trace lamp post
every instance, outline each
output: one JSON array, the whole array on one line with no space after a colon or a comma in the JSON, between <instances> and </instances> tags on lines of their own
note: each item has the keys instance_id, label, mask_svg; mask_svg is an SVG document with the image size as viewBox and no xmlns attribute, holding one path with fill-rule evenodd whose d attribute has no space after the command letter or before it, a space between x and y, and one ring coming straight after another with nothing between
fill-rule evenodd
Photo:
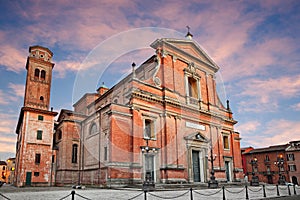
<instances>
[{"instance_id":1,"label":"lamp post","mask_svg":"<svg viewBox=\"0 0 300 200\"><path fill-rule=\"evenodd\" d=\"M257 159L255 156L254 158L250 160L250 163L252 167L252 178L250 184L250 185L255 186L259 186L259 180L258 176L256 176L254 168L257 167Z\"/></svg>"},{"instance_id":2,"label":"lamp post","mask_svg":"<svg viewBox=\"0 0 300 200\"><path fill-rule=\"evenodd\" d=\"M218 186L218 182L215 178L214 173L215 175L214 166L214 160L216 159L216 155L213 154L212 138L212 136L211 136L210 153L210 158L208 158L208 161L212 162L211 163L211 176L209 181L208 182L208 187L211 188L217 188ZM210 131L210 136L211 134L211 133Z\"/></svg>"},{"instance_id":3,"label":"lamp post","mask_svg":"<svg viewBox=\"0 0 300 200\"><path fill-rule=\"evenodd\" d=\"M153 168L153 162L150 162L150 153L154 153L156 152L156 148L150 148L148 144L148 141L151 139L149 138L145 138L146 142L146 146L142 147L141 148L142 152L146 153L145 154L145 179L143 183L143 188L144 192L145 190L149 191L149 190L154 188L155 186L154 180L152 176ZM151 165L152 163L152 167Z\"/></svg>"},{"instance_id":4,"label":"lamp post","mask_svg":"<svg viewBox=\"0 0 300 200\"><path fill-rule=\"evenodd\" d=\"M275 164L278 168L278 176L279 174L278 183L280 185L285 185L285 178L281 173L281 169L283 168L284 164L284 159L282 154L281 154L277 157L277 161L274 162L274 166Z\"/></svg>"}]
</instances>

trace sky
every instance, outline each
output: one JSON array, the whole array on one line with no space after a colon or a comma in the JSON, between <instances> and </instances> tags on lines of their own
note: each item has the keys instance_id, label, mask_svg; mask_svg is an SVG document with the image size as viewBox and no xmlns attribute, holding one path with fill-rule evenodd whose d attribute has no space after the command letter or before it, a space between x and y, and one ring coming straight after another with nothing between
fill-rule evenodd
<instances>
[{"instance_id":1,"label":"sky","mask_svg":"<svg viewBox=\"0 0 300 200\"><path fill-rule=\"evenodd\" d=\"M218 87L223 89L221 99L225 105L226 98L230 100L230 105L234 118L238 123L234 129L240 133L242 147L251 146L256 148L288 143L289 141L300 140L300 0L263 0L239 1L187 0L183 1L173 0L167 0L163 1L151 0L140 1L136 0L81 0L62 0L58 1L38 0L0 0L0 147L0 160L4 160L15 155L16 135L15 131L20 110L23 105L24 89L26 73L25 65L27 59L29 46L40 45L49 48L54 54L53 61L55 65L53 73L51 92L51 107L58 112L62 109L70 109L78 97L76 93L80 78L83 71L87 71L94 61L90 56L96 54L105 64L96 82L89 85L85 92L94 92L97 86L103 82L110 88L120 79L130 72L133 60L138 66L156 52L148 46L157 38L166 37L184 37L189 26L194 39L220 67L217 77Z\"/></svg>"}]
</instances>

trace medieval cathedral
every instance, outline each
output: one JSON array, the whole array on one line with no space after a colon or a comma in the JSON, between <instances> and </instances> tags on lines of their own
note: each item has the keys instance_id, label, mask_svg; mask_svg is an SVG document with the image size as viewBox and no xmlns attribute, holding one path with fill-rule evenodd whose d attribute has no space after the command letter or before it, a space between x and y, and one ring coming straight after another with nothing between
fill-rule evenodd
<instances>
[{"instance_id":1,"label":"medieval cathedral","mask_svg":"<svg viewBox=\"0 0 300 200\"><path fill-rule=\"evenodd\" d=\"M14 179L15 186L54 186L83 184L104 187L108 185L126 185L141 184L146 180L159 184L180 183L209 183L212 170L217 182L229 182L240 181L243 177L240 144L240 134L234 131L234 125L238 122L233 119L228 100L224 107L217 94L215 75L220 68L193 39L191 33L185 38L177 39L163 38L155 40L150 46L154 49L154 55L137 68L132 63L132 72L111 88L101 85L95 93L86 93L73 105L74 109L70 110L62 109L59 114L49 107L53 65L52 60L53 53L47 48L39 46L30 46L26 66L27 72L24 102L16 128L17 138L16 167Z\"/></svg>"}]
</instances>

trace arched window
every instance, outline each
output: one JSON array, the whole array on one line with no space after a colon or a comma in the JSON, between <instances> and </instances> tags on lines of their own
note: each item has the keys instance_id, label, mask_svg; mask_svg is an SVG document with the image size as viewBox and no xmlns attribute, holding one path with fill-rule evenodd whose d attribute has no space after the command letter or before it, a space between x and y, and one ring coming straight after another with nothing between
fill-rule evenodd
<instances>
[{"instance_id":1,"label":"arched window","mask_svg":"<svg viewBox=\"0 0 300 200\"><path fill-rule=\"evenodd\" d=\"M90 135L92 135L98 132L97 127L98 126L94 123L93 123L90 128Z\"/></svg>"},{"instance_id":2,"label":"arched window","mask_svg":"<svg viewBox=\"0 0 300 200\"><path fill-rule=\"evenodd\" d=\"M40 96L40 101L44 101L44 97L42 96Z\"/></svg>"},{"instance_id":3,"label":"arched window","mask_svg":"<svg viewBox=\"0 0 300 200\"><path fill-rule=\"evenodd\" d=\"M72 147L72 163L77 163L78 148L78 145L77 144L73 144Z\"/></svg>"},{"instance_id":4,"label":"arched window","mask_svg":"<svg viewBox=\"0 0 300 200\"><path fill-rule=\"evenodd\" d=\"M35 70L34 77L35 79L39 79L40 70L36 68Z\"/></svg>"},{"instance_id":5,"label":"arched window","mask_svg":"<svg viewBox=\"0 0 300 200\"><path fill-rule=\"evenodd\" d=\"M44 80L45 80L46 74L45 70L42 70L41 73L41 79Z\"/></svg>"}]
</instances>

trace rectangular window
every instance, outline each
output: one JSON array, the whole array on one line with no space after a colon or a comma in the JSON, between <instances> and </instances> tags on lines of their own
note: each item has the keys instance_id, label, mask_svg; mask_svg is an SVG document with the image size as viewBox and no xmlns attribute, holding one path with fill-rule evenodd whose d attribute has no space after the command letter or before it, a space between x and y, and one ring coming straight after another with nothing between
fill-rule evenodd
<instances>
[{"instance_id":1,"label":"rectangular window","mask_svg":"<svg viewBox=\"0 0 300 200\"><path fill-rule=\"evenodd\" d=\"M229 149L229 137L227 136L223 136L223 139L224 149Z\"/></svg>"},{"instance_id":2,"label":"rectangular window","mask_svg":"<svg viewBox=\"0 0 300 200\"><path fill-rule=\"evenodd\" d=\"M78 145L77 144L73 144L72 147L72 163L77 163L77 159L78 149Z\"/></svg>"},{"instance_id":3,"label":"rectangular window","mask_svg":"<svg viewBox=\"0 0 300 200\"><path fill-rule=\"evenodd\" d=\"M149 119L145 119L144 122L144 138L152 139L155 138L155 133L154 128L155 130L154 125L154 121Z\"/></svg>"},{"instance_id":4,"label":"rectangular window","mask_svg":"<svg viewBox=\"0 0 300 200\"><path fill-rule=\"evenodd\" d=\"M198 98L198 93L197 80L192 77L188 77L188 82L189 96L195 98L199 99Z\"/></svg>"},{"instance_id":5,"label":"rectangular window","mask_svg":"<svg viewBox=\"0 0 300 200\"><path fill-rule=\"evenodd\" d=\"M41 158L41 154L37 154L39 153L35 154L35 164L40 164Z\"/></svg>"},{"instance_id":6,"label":"rectangular window","mask_svg":"<svg viewBox=\"0 0 300 200\"><path fill-rule=\"evenodd\" d=\"M38 115L38 120L43 121L44 117L42 115Z\"/></svg>"},{"instance_id":7,"label":"rectangular window","mask_svg":"<svg viewBox=\"0 0 300 200\"><path fill-rule=\"evenodd\" d=\"M56 156L52 155L52 163L55 163L55 157Z\"/></svg>"},{"instance_id":8,"label":"rectangular window","mask_svg":"<svg viewBox=\"0 0 300 200\"><path fill-rule=\"evenodd\" d=\"M42 130L38 130L37 133L37 140L42 140L42 135L43 131Z\"/></svg>"},{"instance_id":9,"label":"rectangular window","mask_svg":"<svg viewBox=\"0 0 300 200\"><path fill-rule=\"evenodd\" d=\"M290 161L294 161L295 159L294 158L294 154L290 153L291 154L287 154L287 160Z\"/></svg>"},{"instance_id":10,"label":"rectangular window","mask_svg":"<svg viewBox=\"0 0 300 200\"><path fill-rule=\"evenodd\" d=\"M104 160L107 160L107 147L104 147Z\"/></svg>"},{"instance_id":11,"label":"rectangular window","mask_svg":"<svg viewBox=\"0 0 300 200\"><path fill-rule=\"evenodd\" d=\"M34 172L34 176L37 177L39 176L39 172Z\"/></svg>"},{"instance_id":12,"label":"rectangular window","mask_svg":"<svg viewBox=\"0 0 300 200\"><path fill-rule=\"evenodd\" d=\"M296 165L288 165L289 171L296 171Z\"/></svg>"}]
</instances>

